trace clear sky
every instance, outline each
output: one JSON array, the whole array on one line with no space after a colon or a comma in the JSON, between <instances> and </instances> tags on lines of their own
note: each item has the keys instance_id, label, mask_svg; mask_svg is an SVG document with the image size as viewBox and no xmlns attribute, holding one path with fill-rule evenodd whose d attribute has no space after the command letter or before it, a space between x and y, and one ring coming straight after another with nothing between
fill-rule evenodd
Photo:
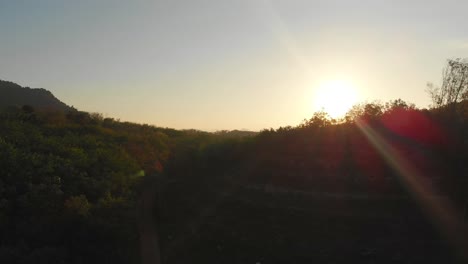
<instances>
[{"instance_id":1,"label":"clear sky","mask_svg":"<svg viewBox=\"0 0 468 264\"><path fill-rule=\"evenodd\" d=\"M440 83L442 69L447 58L466 57L468 53L468 1L350 0L337 1L289 0L168 0L164 1L70 0L0 0L0 79L16 82L23 86L40 87L51 90L60 100L81 110L100 113L123 120L177 128L193 128L211 131L221 129L248 129L252 130L298 124L318 109L318 90L322 89L330 82L340 82L352 87L359 101L379 99L383 101L399 98L412 102L424 108L430 103L425 88L428 81Z\"/></svg>"}]
</instances>

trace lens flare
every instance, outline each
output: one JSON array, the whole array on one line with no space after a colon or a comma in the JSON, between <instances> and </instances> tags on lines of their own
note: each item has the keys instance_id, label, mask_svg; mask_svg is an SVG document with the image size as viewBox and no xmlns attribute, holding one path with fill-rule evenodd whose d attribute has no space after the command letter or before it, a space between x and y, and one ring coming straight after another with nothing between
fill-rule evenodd
<instances>
[{"instance_id":1,"label":"lens flare","mask_svg":"<svg viewBox=\"0 0 468 264\"><path fill-rule=\"evenodd\" d=\"M438 195L434 188L424 180L424 176L404 155L402 151L395 147L384 137L368 123L358 119L356 123L359 129L393 169L397 171L400 180L414 198L427 213L430 218L443 236L451 243L460 255L466 259L467 255L466 250L468 248L464 236L465 227L460 216L452 205L448 201L445 197Z\"/></svg>"}]
</instances>

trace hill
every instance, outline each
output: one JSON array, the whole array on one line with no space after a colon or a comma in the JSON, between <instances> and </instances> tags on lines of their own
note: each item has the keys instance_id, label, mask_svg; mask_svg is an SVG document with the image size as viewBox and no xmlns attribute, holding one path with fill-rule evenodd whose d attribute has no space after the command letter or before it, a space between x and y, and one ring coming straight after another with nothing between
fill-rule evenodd
<instances>
[{"instance_id":1,"label":"hill","mask_svg":"<svg viewBox=\"0 0 468 264\"><path fill-rule=\"evenodd\" d=\"M58 110L65 111L69 111L74 109L62 102L58 99L49 91L45 89L41 88L35 88L23 87L15 83L7 81L0 80L0 108L5 108L15 106L21 106L28 105L37 108Z\"/></svg>"},{"instance_id":2,"label":"hill","mask_svg":"<svg viewBox=\"0 0 468 264\"><path fill-rule=\"evenodd\" d=\"M162 263L455 263L467 263L465 253L468 235L465 224L468 206L467 179L468 149L467 145L468 117L465 104L420 110L400 99L383 104L378 102L355 105L342 121L330 119L325 112L318 112L298 125L264 130L258 133L235 130L210 133L196 130L179 130L119 121L96 113L48 111L20 108L0 112L0 263L142 263L140 252L145 260L158 254Z\"/></svg>"}]
</instances>

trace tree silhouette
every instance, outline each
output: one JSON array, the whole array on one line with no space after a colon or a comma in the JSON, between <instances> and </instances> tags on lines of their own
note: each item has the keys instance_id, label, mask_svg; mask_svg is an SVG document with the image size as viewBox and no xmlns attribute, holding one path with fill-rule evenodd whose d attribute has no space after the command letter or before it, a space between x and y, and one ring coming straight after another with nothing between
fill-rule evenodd
<instances>
[{"instance_id":1,"label":"tree silhouette","mask_svg":"<svg viewBox=\"0 0 468 264\"><path fill-rule=\"evenodd\" d=\"M465 59L458 58L456 59L449 59L446 66L443 70L442 77L442 85L438 87L431 83L428 83L428 92L430 95L433 103L435 107L439 107L452 104L468 99L468 61Z\"/></svg>"}]
</instances>

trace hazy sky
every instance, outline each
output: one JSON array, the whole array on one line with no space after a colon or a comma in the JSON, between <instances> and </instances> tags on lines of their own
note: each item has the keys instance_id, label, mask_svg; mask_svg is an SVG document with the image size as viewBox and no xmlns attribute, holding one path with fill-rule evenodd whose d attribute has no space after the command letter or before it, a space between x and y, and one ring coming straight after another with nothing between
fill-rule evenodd
<instances>
[{"instance_id":1,"label":"hazy sky","mask_svg":"<svg viewBox=\"0 0 468 264\"><path fill-rule=\"evenodd\" d=\"M321 83L337 79L352 83L358 92L360 100L389 99L401 98L423 107L430 104L425 90L428 80L439 84L442 68L447 58L466 57L468 53L468 1L380 1L246 0L128 1L106 0L78 1L54 0L0 0L0 79L16 82L24 86L41 87L51 90L60 100L81 110L100 113L123 120L180 128L194 128L206 130L229 129L258 129L297 124L315 111L314 94Z\"/></svg>"}]
</instances>

